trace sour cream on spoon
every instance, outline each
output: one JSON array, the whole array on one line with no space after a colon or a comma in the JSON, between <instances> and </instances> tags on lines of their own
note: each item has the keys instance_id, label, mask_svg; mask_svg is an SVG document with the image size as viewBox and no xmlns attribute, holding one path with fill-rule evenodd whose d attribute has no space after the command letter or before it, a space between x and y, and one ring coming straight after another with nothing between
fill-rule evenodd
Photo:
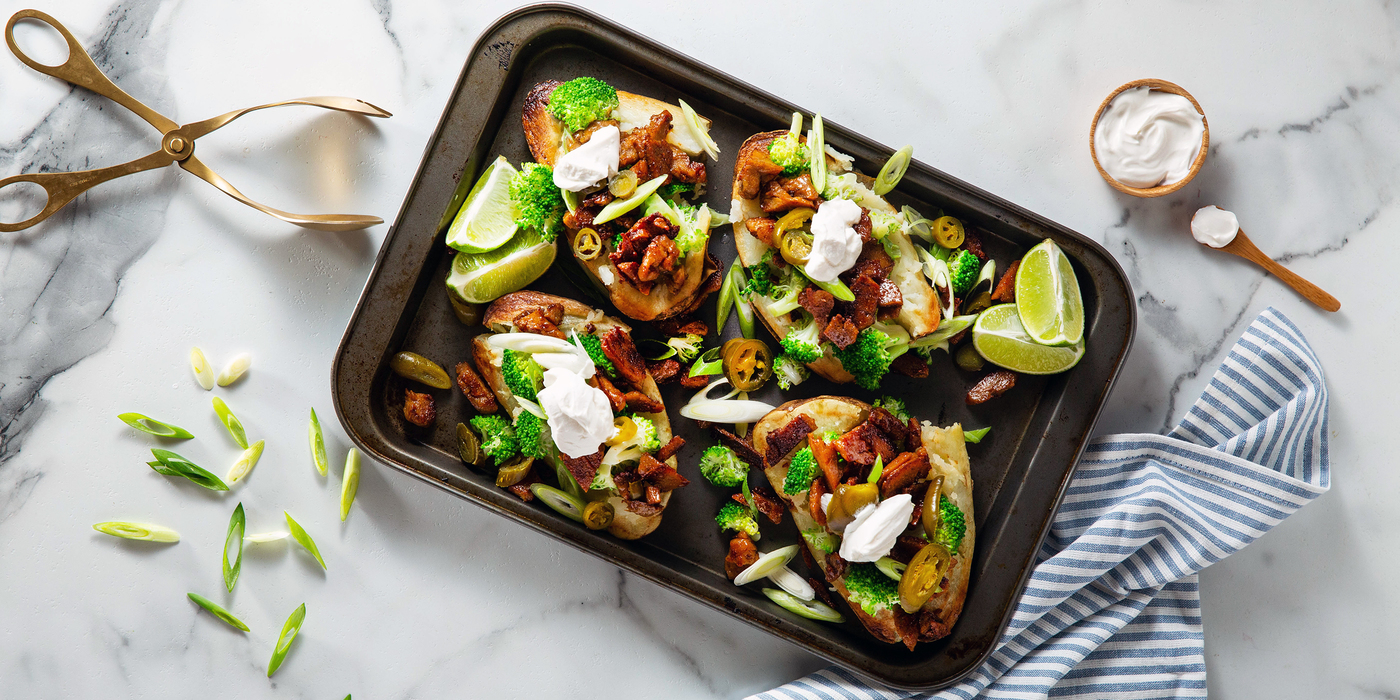
<instances>
[{"instance_id":1,"label":"sour cream on spoon","mask_svg":"<svg viewBox=\"0 0 1400 700\"><path fill-rule=\"evenodd\" d=\"M1239 232L1239 224L1236 215L1229 211L1220 209L1213 204L1199 209L1192 218L1191 229L1194 238L1200 243L1215 248L1221 248L1232 242Z\"/></svg>"},{"instance_id":2,"label":"sour cream on spoon","mask_svg":"<svg viewBox=\"0 0 1400 700\"><path fill-rule=\"evenodd\" d=\"M553 170L553 181L556 186L572 192L579 192L595 185L619 173L620 145L620 131L618 127L609 125L596 130L586 143L562 155L556 160Z\"/></svg>"},{"instance_id":3,"label":"sour cream on spoon","mask_svg":"<svg viewBox=\"0 0 1400 700\"><path fill-rule=\"evenodd\" d=\"M861 207L850 200L836 199L823 202L811 220L812 248L803 270L812 280L820 282L834 282L839 275L855 265L862 250L863 242L853 227L861 218Z\"/></svg>"},{"instance_id":4,"label":"sour cream on spoon","mask_svg":"<svg viewBox=\"0 0 1400 700\"><path fill-rule=\"evenodd\" d=\"M1115 97L1099 118L1093 134L1095 155L1104 171L1121 184L1136 188L1148 188L1175 183L1187 177L1201 149L1204 130L1204 119L1189 99L1180 95L1143 86L1122 91Z\"/></svg>"}]
</instances>

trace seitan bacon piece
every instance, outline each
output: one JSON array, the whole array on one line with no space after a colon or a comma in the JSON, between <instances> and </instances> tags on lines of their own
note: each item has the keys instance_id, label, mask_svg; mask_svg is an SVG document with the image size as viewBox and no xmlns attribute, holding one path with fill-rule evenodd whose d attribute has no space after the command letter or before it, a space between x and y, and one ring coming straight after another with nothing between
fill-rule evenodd
<instances>
[{"instance_id":1,"label":"seitan bacon piece","mask_svg":"<svg viewBox=\"0 0 1400 700\"><path fill-rule=\"evenodd\" d=\"M834 492L841 481L842 473L838 465L835 446L821 439L809 439L809 445L812 450L814 458L826 481L826 485L830 491Z\"/></svg>"},{"instance_id":2,"label":"seitan bacon piece","mask_svg":"<svg viewBox=\"0 0 1400 700\"><path fill-rule=\"evenodd\" d=\"M855 279L850 288L856 300L844 304L847 315L858 331L868 328L877 320L878 308L878 303L880 299L880 284L868 276L862 276Z\"/></svg>"},{"instance_id":3,"label":"seitan bacon piece","mask_svg":"<svg viewBox=\"0 0 1400 700\"><path fill-rule=\"evenodd\" d=\"M454 369L456 380L456 385L478 413L483 414L495 413L499 407L493 391L487 386L473 367L471 362L461 362L456 365Z\"/></svg>"},{"instance_id":4,"label":"seitan bacon piece","mask_svg":"<svg viewBox=\"0 0 1400 700\"><path fill-rule=\"evenodd\" d=\"M579 204L579 208L599 209L614 200L615 196L611 194L609 190L603 189L583 199ZM597 217L596 213L591 216Z\"/></svg>"},{"instance_id":5,"label":"seitan bacon piece","mask_svg":"<svg viewBox=\"0 0 1400 700\"><path fill-rule=\"evenodd\" d=\"M644 149L648 139L648 133L645 127L633 129L621 135L619 157L619 167L624 169L636 163L644 157Z\"/></svg>"},{"instance_id":6,"label":"seitan bacon piece","mask_svg":"<svg viewBox=\"0 0 1400 700\"><path fill-rule=\"evenodd\" d=\"M764 469L766 465L763 456L758 453L748 441L722 428L715 427L714 430L722 444L734 451L739 459L752 467Z\"/></svg>"},{"instance_id":7,"label":"seitan bacon piece","mask_svg":"<svg viewBox=\"0 0 1400 700\"><path fill-rule=\"evenodd\" d=\"M764 213L775 214L801 207L816 209L819 205L821 199L813 186L810 174L805 172L800 175L775 179L767 183L763 188L761 207Z\"/></svg>"},{"instance_id":8,"label":"seitan bacon piece","mask_svg":"<svg viewBox=\"0 0 1400 700\"><path fill-rule=\"evenodd\" d=\"M709 327L705 322L690 316L655 321L653 325L658 331L670 337L693 334L705 337L709 332Z\"/></svg>"},{"instance_id":9,"label":"seitan bacon piece","mask_svg":"<svg viewBox=\"0 0 1400 700\"><path fill-rule=\"evenodd\" d=\"M892 610L894 626L902 641L909 651L913 651L919 640L919 626L918 617L914 614L907 613L900 605L895 605Z\"/></svg>"},{"instance_id":10,"label":"seitan bacon piece","mask_svg":"<svg viewBox=\"0 0 1400 700\"><path fill-rule=\"evenodd\" d=\"M591 122L588 126L573 134L572 138L575 142L574 149L588 142L593 134L600 129L609 126L618 127L620 123L616 120L608 119L606 120L598 120Z\"/></svg>"},{"instance_id":11,"label":"seitan bacon piece","mask_svg":"<svg viewBox=\"0 0 1400 700\"><path fill-rule=\"evenodd\" d=\"M594 379L597 388L602 391L609 401L614 414L623 412L626 408L627 404L624 394L616 388L614 384L601 373L595 373Z\"/></svg>"},{"instance_id":12,"label":"seitan bacon piece","mask_svg":"<svg viewBox=\"0 0 1400 700\"><path fill-rule=\"evenodd\" d=\"M926 378L929 374L929 364L916 352L906 352L895 359L891 364L891 369L911 378Z\"/></svg>"},{"instance_id":13,"label":"seitan bacon piece","mask_svg":"<svg viewBox=\"0 0 1400 700\"><path fill-rule=\"evenodd\" d=\"M842 436L835 441L835 448L847 462L865 467L873 466L877 456L882 458L887 465L895 456L894 449L883 433L870 422L866 422Z\"/></svg>"},{"instance_id":14,"label":"seitan bacon piece","mask_svg":"<svg viewBox=\"0 0 1400 700\"><path fill-rule=\"evenodd\" d=\"M745 220L744 224L750 233L764 243L772 247L777 247L777 242L775 236L776 219L763 217L752 217Z\"/></svg>"},{"instance_id":15,"label":"seitan bacon piece","mask_svg":"<svg viewBox=\"0 0 1400 700\"><path fill-rule=\"evenodd\" d=\"M967 405L979 405L999 396L1005 393L1015 386L1016 374L1005 370L998 370L985 376L967 392L966 401Z\"/></svg>"},{"instance_id":16,"label":"seitan bacon piece","mask_svg":"<svg viewBox=\"0 0 1400 700\"><path fill-rule=\"evenodd\" d=\"M771 463L777 464L789 454L816 429L815 420L806 414L801 414L782 427L769 433L766 439L767 448L764 457Z\"/></svg>"},{"instance_id":17,"label":"seitan bacon piece","mask_svg":"<svg viewBox=\"0 0 1400 700\"><path fill-rule=\"evenodd\" d=\"M885 279L879 281L878 299L877 303L881 310L892 307L897 309L903 305L903 296L897 284L890 280Z\"/></svg>"},{"instance_id":18,"label":"seitan bacon piece","mask_svg":"<svg viewBox=\"0 0 1400 700\"><path fill-rule=\"evenodd\" d=\"M701 162L694 161L685 153L673 147L672 158L669 173L673 181L694 184L707 183L707 173L706 166Z\"/></svg>"},{"instance_id":19,"label":"seitan bacon piece","mask_svg":"<svg viewBox=\"0 0 1400 700\"><path fill-rule=\"evenodd\" d=\"M895 544L888 556L896 561L907 565L913 558L928 542L921 537L910 535L900 535L897 539Z\"/></svg>"},{"instance_id":20,"label":"seitan bacon piece","mask_svg":"<svg viewBox=\"0 0 1400 700\"><path fill-rule=\"evenodd\" d=\"M578 458L572 458L561 452L559 456L568 471L585 491L593 481L604 457L604 451L602 447L595 453Z\"/></svg>"},{"instance_id":21,"label":"seitan bacon piece","mask_svg":"<svg viewBox=\"0 0 1400 700\"><path fill-rule=\"evenodd\" d=\"M883 407L874 407L866 420L878 429L888 438L891 445L902 447L906 443L908 427L906 423L900 420Z\"/></svg>"},{"instance_id":22,"label":"seitan bacon piece","mask_svg":"<svg viewBox=\"0 0 1400 700\"><path fill-rule=\"evenodd\" d=\"M931 468L927 451L921 446L915 451L901 454L885 466L878 481L882 499L886 499L903 492L906 488L927 476Z\"/></svg>"},{"instance_id":23,"label":"seitan bacon piece","mask_svg":"<svg viewBox=\"0 0 1400 700\"><path fill-rule=\"evenodd\" d=\"M663 492L656 486L648 484L644 489L645 499L648 504L659 505L662 499L661 496Z\"/></svg>"},{"instance_id":24,"label":"seitan bacon piece","mask_svg":"<svg viewBox=\"0 0 1400 700\"><path fill-rule=\"evenodd\" d=\"M546 307L536 307L521 313L512 322L519 331L539 334L562 339L566 337L558 326L562 319L562 306L558 304L552 304ZM553 313L557 309L557 314ZM553 320L556 316L558 320Z\"/></svg>"},{"instance_id":25,"label":"seitan bacon piece","mask_svg":"<svg viewBox=\"0 0 1400 700\"><path fill-rule=\"evenodd\" d=\"M821 334L821 338L833 344L839 349L844 349L854 343L860 331L853 322L842 315L838 314L831 318L826 327Z\"/></svg>"},{"instance_id":26,"label":"seitan bacon piece","mask_svg":"<svg viewBox=\"0 0 1400 700\"><path fill-rule=\"evenodd\" d=\"M894 262L885 251L880 243L876 242L865 245L858 261L851 269L841 275L848 280L853 280L862 276L869 277L878 282L886 280L893 269Z\"/></svg>"},{"instance_id":27,"label":"seitan bacon piece","mask_svg":"<svg viewBox=\"0 0 1400 700\"><path fill-rule=\"evenodd\" d=\"M767 151L773 139L785 132L771 132L762 138L752 138L743 144L736 158L735 173L736 179L739 184L739 195L744 199L756 199L759 195L762 179L780 174L783 169L772 161Z\"/></svg>"},{"instance_id":28,"label":"seitan bacon piece","mask_svg":"<svg viewBox=\"0 0 1400 700\"><path fill-rule=\"evenodd\" d=\"M972 253L981 261L985 262L986 256L979 236L969 227L965 227L965 235L964 242L962 247Z\"/></svg>"},{"instance_id":29,"label":"seitan bacon piece","mask_svg":"<svg viewBox=\"0 0 1400 700\"><path fill-rule=\"evenodd\" d=\"M664 508L662 505L649 503L643 500L638 500L624 499L624 504L628 511L643 517L649 517L660 513Z\"/></svg>"},{"instance_id":30,"label":"seitan bacon piece","mask_svg":"<svg viewBox=\"0 0 1400 700\"><path fill-rule=\"evenodd\" d=\"M654 458L659 461L664 462L679 451L685 443L685 440L679 436L674 436L654 454Z\"/></svg>"},{"instance_id":31,"label":"seitan bacon piece","mask_svg":"<svg viewBox=\"0 0 1400 700\"><path fill-rule=\"evenodd\" d=\"M436 414L434 399L431 394L416 392L412 390L406 389L403 411L404 416L407 421L420 427L427 427L435 420Z\"/></svg>"},{"instance_id":32,"label":"seitan bacon piece","mask_svg":"<svg viewBox=\"0 0 1400 700\"><path fill-rule=\"evenodd\" d=\"M869 210L864 207L860 207L861 214L859 219L853 227L854 231L859 235L863 242L869 243L875 240L873 236L873 224L869 216Z\"/></svg>"},{"instance_id":33,"label":"seitan bacon piece","mask_svg":"<svg viewBox=\"0 0 1400 700\"><path fill-rule=\"evenodd\" d=\"M1015 260L1009 266L998 282L991 296L992 301L1007 303L1013 303L1015 300L1015 284L1016 274L1019 268L1020 260Z\"/></svg>"},{"instance_id":34,"label":"seitan bacon piece","mask_svg":"<svg viewBox=\"0 0 1400 700\"><path fill-rule=\"evenodd\" d=\"M772 490L761 486L751 487L750 493L754 500L754 507L774 524L779 524L784 510L782 503ZM736 502L747 507L749 505L745 499L742 493L734 493L731 498Z\"/></svg>"},{"instance_id":35,"label":"seitan bacon piece","mask_svg":"<svg viewBox=\"0 0 1400 700\"><path fill-rule=\"evenodd\" d=\"M804 309L813 315L815 322L824 327L828 324L835 302L834 296L829 292L814 286L807 286L799 293L798 302Z\"/></svg>"},{"instance_id":36,"label":"seitan bacon piece","mask_svg":"<svg viewBox=\"0 0 1400 700\"><path fill-rule=\"evenodd\" d=\"M614 327L601 338L601 343L604 354L613 363L621 377L634 386L641 386L647 375L645 363L627 332L620 328Z\"/></svg>"},{"instance_id":37,"label":"seitan bacon piece","mask_svg":"<svg viewBox=\"0 0 1400 700\"><path fill-rule=\"evenodd\" d=\"M950 626L940 619L940 611L932 608L923 608L920 612L918 617L919 629L919 641L928 642L935 641L947 636L951 630Z\"/></svg>"},{"instance_id":38,"label":"seitan bacon piece","mask_svg":"<svg viewBox=\"0 0 1400 700\"><path fill-rule=\"evenodd\" d=\"M536 498L528 486L542 481L532 467L522 480L506 488L509 491L525 502L530 502Z\"/></svg>"},{"instance_id":39,"label":"seitan bacon piece","mask_svg":"<svg viewBox=\"0 0 1400 700\"><path fill-rule=\"evenodd\" d=\"M699 389L708 386L710 382L710 378L704 375L691 377L688 373L683 373L680 380L681 387L689 389Z\"/></svg>"},{"instance_id":40,"label":"seitan bacon piece","mask_svg":"<svg viewBox=\"0 0 1400 700\"><path fill-rule=\"evenodd\" d=\"M662 384L674 380L680 372L681 368L680 363L674 359L668 358L668 359L657 361L647 361L647 367L649 372L657 384Z\"/></svg>"},{"instance_id":41,"label":"seitan bacon piece","mask_svg":"<svg viewBox=\"0 0 1400 700\"><path fill-rule=\"evenodd\" d=\"M655 236L650 241L643 255L637 277L640 282L652 282L664 275L668 275L675 271L680 257L680 252L673 239L665 236Z\"/></svg>"},{"instance_id":42,"label":"seitan bacon piece","mask_svg":"<svg viewBox=\"0 0 1400 700\"><path fill-rule=\"evenodd\" d=\"M725 573L731 580L738 576L743 570L757 561L759 555L755 545L746 533L740 532L730 541L728 553L725 559Z\"/></svg>"},{"instance_id":43,"label":"seitan bacon piece","mask_svg":"<svg viewBox=\"0 0 1400 700\"><path fill-rule=\"evenodd\" d=\"M826 487L823 479L818 478L813 481L809 489L808 504L808 510L813 519L822 527L826 527L827 523L825 512L822 507L821 500L821 496L829 492Z\"/></svg>"},{"instance_id":44,"label":"seitan bacon piece","mask_svg":"<svg viewBox=\"0 0 1400 700\"><path fill-rule=\"evenodd\" d=\"M670 491L688 485L689 481L668 465L658 460L651 455L644 454L639 462L638 473L642 479L662 492Z\"/></svg>"},{"instance_id":45,"label":"seitan bacon piece","mask_svg":"<svg viewBox=\"0 0 1400 700\"><path fill-rule=\"evenodd\" d=\"M848 562L838 554L834 553L829 553L826 558L824 574L828 583L833 583L844 576L848 567Z\"/></svg>"},{"instance_id":46,"label":"seitan bacon piece","mask_svg":"<svg viewBox=\"0 0 1400 700\"><path fill-rule=\"evenodd\" d=\"M627 407L642 413L651 413L651 414L664 412L665 408L661 402L654 400L638 391L627 391L624 395Z\"/></svg>"}]
</instances>

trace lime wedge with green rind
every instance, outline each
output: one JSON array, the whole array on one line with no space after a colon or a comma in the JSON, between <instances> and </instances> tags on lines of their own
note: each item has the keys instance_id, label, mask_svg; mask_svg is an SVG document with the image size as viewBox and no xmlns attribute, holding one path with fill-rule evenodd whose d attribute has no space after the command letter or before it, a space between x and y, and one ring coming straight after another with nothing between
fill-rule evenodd
<instances>
[{"instance_id":1,"label":"lime wedge with green rind","mask_svg":"<svg viewBox=\"0 0 1400 700\"><path fill-rule=\"evenodd\" d=\"M446 242L452 248L468 253L485 253L498 249L513 237L517 231L516 216L509 192L509 183L517 172L503 156L496 159L475 183L453 221L446 236Z\"/></svg>"},{"instance_id":2,"label":"lime wedge with green rind","mask_svg":"<svg viewBox=\"0 0 1400 700\"><path fill-rule=\"evenodd\" d=\"M488 303L506 294L520 290L541 276L554 261L557 249L556 242L546 241L534 229L523 229L504 245L490 252L477 254L462 252L456 253L446 280L449 292L462 302L473 304Z\"/></svg>"},{"instance_id":3,"label":"lime wedge with green rind","mask_svg":"<svg viewBox=\"0 0 1400 700\"><path fill-rule=\"evenodd\" d=\"M1068 258L1053 240L1047 239L1030 250L1022 260L1015 279L1015 298L1021 322L1029 336L1042 345L1059 346L1071 346L1083 340L1085 317L1083 301L1075 273Z\"/></svg>"},{"instance_id":4,"label":"lime wedge with green rind","mask_svg":"<svg viewBox=\"0 0 1400 700\"><path fill-rule=\"evenodd\" d=\"M973 326L972 335L973 346L983 358L992 363L1019 373L1039 375L1059 373L1068 370L1080 361L1084 354L1084 345L1083 341L1071 346L1046 346L1035 341L1025 330L1020 319L1018 304L1002 304L983 311Z\"/></svg>"}]
</instances>

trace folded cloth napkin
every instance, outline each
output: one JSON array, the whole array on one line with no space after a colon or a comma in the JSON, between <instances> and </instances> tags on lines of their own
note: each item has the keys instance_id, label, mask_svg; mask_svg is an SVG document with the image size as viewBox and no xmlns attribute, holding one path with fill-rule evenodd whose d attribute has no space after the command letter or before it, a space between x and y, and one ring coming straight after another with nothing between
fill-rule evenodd
<instances>
[{"instance_id":1,"label":"folded cloth napkin","mask_svg":"<svg viewBox=\"0 0 1400 700\"><path fill-rule=\"evenodd\" d=\"M931 695L880 687L834 666L754 697L761 699L1028 698L1174 698L1206 696L1204 642L1197 572L1249 544L1329 487L1327 392L1321 366L1297 327L1271 307L1250 324L1183 421L1167 435L1125 434L1097 437L1085 451L1008 628L990 658L962 682Z\"/></svg>"}]
</instances>

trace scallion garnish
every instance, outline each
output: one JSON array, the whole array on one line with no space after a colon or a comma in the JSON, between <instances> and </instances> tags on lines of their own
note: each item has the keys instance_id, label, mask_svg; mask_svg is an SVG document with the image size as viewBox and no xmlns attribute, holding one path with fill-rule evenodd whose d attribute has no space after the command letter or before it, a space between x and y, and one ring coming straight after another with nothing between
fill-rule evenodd
<instances>
[{"instance_id":1,"label":"scallion garnish","mask_svg":"<svg viewBox=\"0 0 1400 700\"><path fill-rule=\"evenodd\" d=\"M240 574L243 543L246 524L246 518L243 506L240 502L232 513L225 539L222 561L222 575L228 591L232 591ZM230 546L236 547L236 552L233 562L229 562Z\"/></svg>"},{"instance_id":2,"label":"scallion garnish","mask_svg":"<svg viewBox=\"0 0 1400 700\"><path fill-rule=\"evenodd\" d=\"M883 471L884 466L882 456L878 454L871 471L867 479L867 482L873 484L877 483Z\"/></svg>"},{"instance_id":3,"label":"scallion garnish","mask_svg":"<svg viewBox=\"0 0 1400 700\"><path fill-rule=\"evenodd\" d=\"M305 619L306 609L304 602L289 616L279 636L268 666L267 676L271 677L280 666Z\"/></svg>"},{"instance_id":4,"label":"scallion garnish","mask_svg":"<svg viewBox=\"0 0 1400 700\"><path fill-rule=\"evenodd\" d=\"M197 594L191 592L186 594L189 599L224 622L232 626L245 632L250 631L248 626L225 609L209 600Z\"/></svg>"},{"instance_id":5,"label":"scallion garnish","mask_svg":"<svg viewBox=\"0 0 1400 700\"><path fill-rule=\"evenodd\" d=\"M310 445L314 464L320 475L326 476L328 468L328 461L323 433L314 408L310 411L309 436Z\"/></svg>"},{"instance_id":6,"label":"scallion garnish","mask_svg":"<svg viewBox=\"0 0 1400 700\"><path fill-rule=\"evenodd\" d=\"M553 510L564 516L581 523L584 521L583 516L585 505L581 499L573 495L542 483L534 483L529 488L533 495Z\"/></svg>"},{"instance_id":7,"label":"scallion garnish","mask_svg":"<svg viewBox=\"0 0 1400 700\"><path fill-rule=\"evenodd\" d=\"M284 511L285 518L290 532L293 539L311 553L318 563L322 566L323 570L327 568L325 563L314 541L308 533L294 520L290 514Z\"/></svg>"},{"instance_id":8,"label":"scallion garnish","mask_svg":"<svg viewBox=\"0 0 1400 700\"><path fill-rule=\"evenodd\" d=\"M912 145L907 145L894 153L881 169L873 184L874 193L882 196L894 189L905 174L910 163L913 149Z\"/></svg>"},{"instance_id":9,"label":"scallion garnish","mask_svg":"<svg viewBox=\"0 0 1400 700\"><path fill-rule=\"evenodd\" d=\"M658 346L657 354L653 356L644 356L644 359L652 361L659 361L667 359L676 355L677 353L675 349L667 343L654 339L645 339L641 341L642 345L651 344Z\"/></svg>"},{"instance_id":10,"label":"scallion garnish","mask_svg":"<svg viewBox=\"0 0 1400 700\"><path fill-rule=\"evenodd\" d=\"M94 530L116 537L135 540L165 543L179 542L180 537L179 533L167 527L152 524L126 521L110 521L93 524Z\"/></svg>"},{"instance_id":11,"label":"scallion garnish","mask_svg":"<svg viewBox=\"0 0 1400 700\"><path fill-rule=\"evenodd\" d=\"M722 373L722 361L720 358L720 348L716 347L708 350L699 357L693 365L688 376L705 376L718 374Z\"/></svg>"},{"instance_id":12,"label":"scallion garnish","mask_svg":"<svg viewBox=\"0 0 1400 700\"><path fill-rule=\"evenodd\" d=\"M676 100L682 111L682 116L684 121L693 133L702 148L711 159L717 160L720 150L717 144L702 126L696 112L683 100ZM820 192L822 188L818 187L816 191Z\"/></svg>"},{"instance_id":13,"label":"scallion garnish","mask_svg":"<svg viewBox=\"0 0 1400 700\"><path fill-rule=\"evenodd\" d=\"M964 431L964 438L966 443L980 443L990 430L990 426L977 429Z\"/></svg>"},{"instance_id":14,"label":"scallion garnish","mask_svg":"<svg viewBox=\"0 0 1400 700\"><path fill-rule=\"evenodd\" d=\"M350 508L354 501L359 482L361 456L357 449L352 447L347 455L342 481L342 486L340 504L340 517L342 522L346 520Z\"/></svg>"},{"instance_id":15,"label":"scallion garnish","mask_svg":"<svg viewBox=\"0 0 1400 700\"><path fill-rule=\"evenodd\" d=\"M149 464L156 472L170 476L181 476L207 489L219 491L227 491L229 486L218 477L198 466L176 453L162 449L151 449L157 461Z\"/></svg>"},{"instance_id":16,"label":"scallion garnish","mask_svg":"<svg viewBox=\"0 0 1400 700\"><path fill-rule=\"evenodd\" d=\"M235 441L241 448L248 449L248 444L245 431L241 423L221 398L216 396L212 400L214 409L219 418Z\"/></svg>"},{"instance_id":17,"label":"scallion garnish","mask_svg":"<svg viewBox=\"0 0 1400 700\"><path fill-rule=\"evenodd\" d=\"M212 389L215 383L215 375L212 367L199 347L192 347L189 354L190 363L196 379L198 383L203 389L207 391Z\"/></svg>"},{"instance_id":18,"label":"scallion garnish","mask_svg":"<svg viewBox=\"0 0 1400 700\"><path fill-rule=\"evenodd\" d=\"M810 165L810 171L813 187L816 192L822 192L825 188L827 170L825 153L824 124L820 114L814 114L812 127L808 135L808 142Z\"/></svg>"},{"instance_id":19,"label":"scallion garnish","mask_svg":"<svg viewBox=\"0 0 1400 700\"><path fill-rule=\"evenodd\" d=\"M249 473L259 460L265 445L265 440L259 440L244 450L232 466L226 477L227 482L231 484L237 482Z\"/></svg>"},{"instance_id":20,"label":"scallion garnish","mask_svg":"<svg viewBox=\"0 0 1400 700\"><path fill-rule=\"evenodd\" d=\"M217 378L217 384L222 387L228 386L243 376L249 368L251 364L251 355L248 353L243 353L232 359L219 374Z\"/></svg>"},{"instance_id":21,"label":"scallion garnish","mask_svg":"<svg viewBox=\"0 0 1400 700\"><path fill-rule=\"evenodd\" d=\"M131 427L146 433L159 437L175 439L190 439L194 436L183 428L151 418L140 413L129 412L118 415L118 418Z\"/></svg>"},{"instance_id":22,"label":"scallion garnish","mask_svg":"<svg viewBox=\"0 0 1400 700\"><path fill-rule=\"evenodd\" d=\"M250 534L244 537L245 544L260 544L274 542L284 539L291 534L285 531L279 532L271 532Z\"/></svg>"}]
</instances>

